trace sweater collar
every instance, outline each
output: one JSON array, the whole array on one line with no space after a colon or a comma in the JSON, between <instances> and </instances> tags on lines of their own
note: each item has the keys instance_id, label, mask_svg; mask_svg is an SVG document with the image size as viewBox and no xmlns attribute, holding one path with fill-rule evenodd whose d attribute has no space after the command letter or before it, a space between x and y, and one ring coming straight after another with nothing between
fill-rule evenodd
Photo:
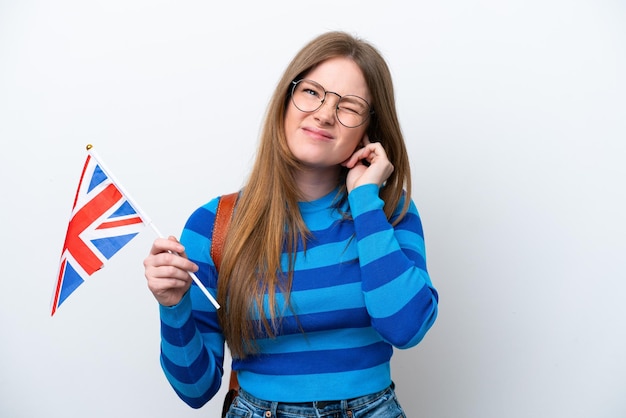
<instances>
[{"instance_id":1,"label":"sweater collar","mask_svg":"<svg viewBox=\"0 0 626 418\"><path fill-rule=\"evenodd\" d=\"M339 186L326 195L318 199L311 201L302 201L298 203L301 213L312 213L331 208L339 197L338 193L339 191Z\"/></svg>"}]
</instances>

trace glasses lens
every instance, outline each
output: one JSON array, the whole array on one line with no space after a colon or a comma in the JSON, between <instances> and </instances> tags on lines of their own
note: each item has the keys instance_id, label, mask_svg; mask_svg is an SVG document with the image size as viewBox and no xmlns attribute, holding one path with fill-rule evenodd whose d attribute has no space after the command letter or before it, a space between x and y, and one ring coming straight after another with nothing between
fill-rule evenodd
<instances>
[{"instance_id":1,"label":"glasses lens","mask_svg":"<svg viewBox=\"0 0 626 418\"><path fill-rule=\"evenodd\" d=\"M347 95L341 97L336 106L336 114L338 119L341 124L347 127L358 127L368 120L370 113L370 106L363 98L353 95ZM326 93L325 89L319 84L310 80L304 79L294 83L292 90L292 100L294 104L300 111L307 112L313 112L319 109L324 102Z\"/></svg>"},{"instance_id":2,"label":"glasses lens","mask_svg":"<svg viewBox=\"0 0 626 418\"><path fill-rule=\"evenodd\" d=\"M322 86L310 80L299 80L294 86L292 92L292 100L295 106L300 110L304 112L312 112L318 109L323 103L325 92Z\"/></svg>"},{"instance_id":3,"label":"glasses lens","mask_svg":"<svg viewBox=\"0 0 626 418\"><path fill-rule=\"evenodd\" d=\"M369 105L365 100L357 96L348 95L342 97L337 106L337 116L340 123L347 127L356 127L362 125L369 118Z\"/></svg>"}]
</instances>

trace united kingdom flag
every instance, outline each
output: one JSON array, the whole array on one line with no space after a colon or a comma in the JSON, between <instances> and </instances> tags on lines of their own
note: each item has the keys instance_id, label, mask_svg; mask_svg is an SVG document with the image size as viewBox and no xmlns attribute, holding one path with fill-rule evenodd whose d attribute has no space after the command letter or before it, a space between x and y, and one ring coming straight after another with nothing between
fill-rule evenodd
<instances>
[{"instance_id":1,"label":"united kingdom flag","mask_svg":"<svg viewBox=\"0 0 626 418\"><path fill-rule=\"evenodd\" d=\"M118 187L93 156L89 153L84 166L76 194L63 248L58 276L54 291L51 312L53 316L59 306L91 275L103 267L106 262L142 230L145 225L144 221Z\"/></svg>"}]
</instances>

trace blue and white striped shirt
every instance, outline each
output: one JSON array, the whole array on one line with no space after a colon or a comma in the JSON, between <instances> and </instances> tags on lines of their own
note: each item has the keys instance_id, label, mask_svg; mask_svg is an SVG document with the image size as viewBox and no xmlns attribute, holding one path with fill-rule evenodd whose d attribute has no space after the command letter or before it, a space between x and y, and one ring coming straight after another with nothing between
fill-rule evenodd
<instances>
[{"instance_id":1,"label":"blue and white striped shirt","mask_svg":"<svg viewBox=\"0 0 626 418\"><path fill-rule=\"evenodd\" d=\"M306 246L306 252L299 248L295 260L291 298L293 310L285 309L277 337L257 339L259 353L233 363L242 388L256 397L272 401L293 402L353 398L382 390L391 384L390 363L393 347L408 348L418 344L436 319L438 296L427 273L423 233L419 215L413 201L404 219L393 228L385 216L377 185L365 185L352 190L342 208L335 208L336 191L316 201L299 203L302 216L312 235ZM160 308L162 329L162 366L169 381L180 397L192 407L201 407L219 390L223 371L224 341L215 310L197 286L193 286L177 306ZM198 277L210 291L216 292L216 271L210 256L211 238L217 203L216 198L194 212L185 226L181 240L190 259L199 265ZM288 269L288 254L283 254L283 269ZM282 307L284 299L278 294L277 305Z\"/></svg>"}]
</instances>

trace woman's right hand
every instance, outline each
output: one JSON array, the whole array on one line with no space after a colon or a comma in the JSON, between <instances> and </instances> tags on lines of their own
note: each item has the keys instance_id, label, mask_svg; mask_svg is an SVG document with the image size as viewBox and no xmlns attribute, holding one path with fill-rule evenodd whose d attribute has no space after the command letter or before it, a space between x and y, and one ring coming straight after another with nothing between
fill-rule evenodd
<instances>
[{"instance_id":1,"label":"woman's right hand","mask_svg":"<svg viewBox=\"0 0 626 418\"><path fill-rule=\"evenodd\" d=\"M160 304L164 306L172 306L178 304L184 295L189 289L192 281L188 272L195 272L199 269L196 264L188 260L183 247L176 238L170 236L168 239L163 238L159 238L154 241L148 256L144 261L145 275L149 289Z\"/></svg>"}]
</instances>

